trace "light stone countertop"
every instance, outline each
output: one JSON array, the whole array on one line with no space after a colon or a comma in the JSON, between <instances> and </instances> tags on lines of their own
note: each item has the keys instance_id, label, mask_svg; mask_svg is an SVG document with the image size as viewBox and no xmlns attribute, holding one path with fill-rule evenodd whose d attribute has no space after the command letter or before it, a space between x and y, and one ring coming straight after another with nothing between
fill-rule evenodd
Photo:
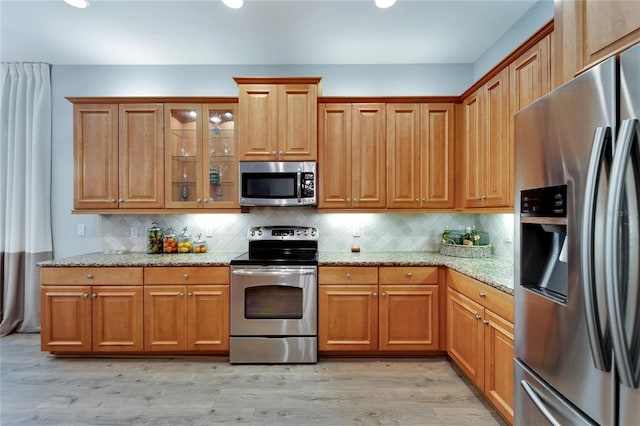
<instances>
[{"instance_id":1,"label":"light stone countertop","mask_svg":"<svg viewBox=\"0 0 640 426\"><path fill-rule=\"evenodd\" d=\"M378 251L353 253L349 251L320 251L318 256L319 266L444 266L464 274L504 292L513 295L514 290L513 273L513 262L505 259L495 257L481 258L462 258L446 256L435 252L406 252ZM93 253L41 262L38 266L47 267L128 267L183 266L228 266L230 261L243 252L210 252L202 254L159 254L155 255L138 252L129 253Z\"/></svg>"}]
</instances>

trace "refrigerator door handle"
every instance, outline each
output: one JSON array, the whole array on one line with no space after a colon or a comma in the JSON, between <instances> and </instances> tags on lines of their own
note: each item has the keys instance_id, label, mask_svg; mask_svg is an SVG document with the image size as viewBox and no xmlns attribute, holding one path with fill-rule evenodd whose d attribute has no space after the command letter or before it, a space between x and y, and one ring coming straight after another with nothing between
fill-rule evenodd
<instances>
[{"instance_id":1,"label":"refrigerator door handle","mask_svg":"<svg viewBox=\"0 0 640 426\"><path fill-rule=\"evenodd\" d=\"M543 401L538 395L531 385L525 380L521 380L520 384L535 405L549 422L554 426L562 426L562 423L557 420L552 414Z\"/></svg>"},{"instance_id":2,"label":"refrigerator door handle","mask_svg":"<svg viewBox=\"0 0 640 426\"><path fill-rule=\"evenodd\" d=\"M605 282L608 304L609 320L611 325L614 354L621 381L627 387L637 387L637 379L634 375L633 362L630 348L625 331L625 325L623 303L617 268L619 259L618 246L618 238L606 238L605 259ZM606 236L614 236L618 234L619 224L619 213L623 200L623 194L627 165L636 133L640 133L637 119L624 120L621 124L611 172L610 189L607 206L607 217L605 227ZM637 220L639 218L629 218Z\"/></svg>"},{"instance_id":3,"label":"refrigerator door handle","mask_svg":"<svg viewBox=\"0 0 640 426\"><path fill-rule=\"evenodd\" d=\"M589 163L586 181L585 199L582 222L581 239L581 254L580 258L583 281L587 327L592 358L597 369L603 371L609 371L611 364L606 340L603 335L600 321L594 268L594 226L597 197L596 196L601 176L600 172L602 163L607 160L605 156L611 139L611 129L607 127L598 127L595 132Z\"/></svg>"}]
</instances>

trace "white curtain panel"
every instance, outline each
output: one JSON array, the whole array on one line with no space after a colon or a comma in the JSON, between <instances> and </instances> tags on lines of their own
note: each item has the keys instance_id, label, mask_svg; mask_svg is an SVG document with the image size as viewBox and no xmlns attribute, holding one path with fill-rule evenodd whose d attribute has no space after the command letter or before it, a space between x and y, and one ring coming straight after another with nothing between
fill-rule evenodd
<instances>
[{"instance_id":1,"label":"white curtain panel","mask_svg":"<svg viewBox=\"0 0 640 426\"><path fill-rule=\"evenodd\" d=\"M50 207L51 185L51 89L50 68L49 64L31 63L2 63L0 85L0 272L2 282L2 306L0 332L2 336L15 332L38 332L40 327L39 261L52 259L51 215Z\"/></svg>"}]
</instances>

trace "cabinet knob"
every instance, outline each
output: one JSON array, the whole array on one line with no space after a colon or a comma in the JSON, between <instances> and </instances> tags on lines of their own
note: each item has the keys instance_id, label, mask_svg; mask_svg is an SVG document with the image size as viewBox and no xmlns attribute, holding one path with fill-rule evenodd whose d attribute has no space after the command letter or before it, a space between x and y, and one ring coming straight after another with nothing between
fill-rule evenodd
<instances>
[{"instance_id":1,"label":"cabinet knob","mask_svg":"<svg viewBox=\"0 0 640 426\"><path fill-rule=\"evenodd\" d=\"M187 295L188 297L192 297L193 295L193 293L192 292L188 292Z\"/></svg>"},{"instance_id":2,"label":"cabinet knob","mask_svg":"<svg viewBox=\"0 0 640 426\"><path fill-rule=\"evenodd\" d=\"M384 297L388 296L387 295L387 293L386 292L382 292L381 296Z\"/></svg>"},{"instance_id":3,"label":"cabinet knob","mask_svg":"<svg viewBox=\"0 0 640 426\"><path fill-rule=\"evenodd\" d=\"M351 279L351 274L349 273L347 273L346 276L347 279Z\"/></svg>"},{"instance_id":4,"label":"cabinet knob","mask_svg":"<svg viewBox=\"0 0 640 426\"><path fill-rule=\"evenodd\" d=\"M412 276L412 272L409 272L405 275L407 275L407 277L411 278Z\"/></svg>"},{"instance_id":5,"label":"cabinet knob","mask_svg":"<svg viewBox=\"0 0 640 426\"><path fill-rule=\"evenodd\" d=\"M279 152L279 156L280 154L281 156L285 154L284 153L281 149Z\"/></svg>"},{"instance_id":6,"label":"cabinet knob","mask_svg":"<svg viewBox=\"0 0 640 426\"><path fill-rule=\"evenodd\" d=\"M483 298L487 296L486 295L484 292L480 292L479 295L482 299Z\"/></svg>"},{"instance_id":7,"label":"cabinet knob","mask_svg":"<svg viewBox=\"0 0 640 426\"><path fill-rule=\"evenodd\" d=\"M378 295L377 292L373 292L372 295L375 299Z\"/></svg>"},{"instance_id":8,"label":"cabinet knob","mask_svg":"<svg viewBox=\"0 0 640 426\"><path fill-rule=\"evenodd\" d=\"M353 199L355 203L358 203L359 201L359 199L357 198L355 198Z\"/></svg>"},{"instance_id":9,"label":"cabinet knob","mask_svg":"<svg viewBox=\"0 0 640 426\"><path fill-rule=\"evenodd\" d=\"M489 323L489 321L488 320L484 320L482 321L484 325L488 325Z\"/></svg>"},{"instance_id":10,"label":"cabinet knob","mask_svg":"<svg viewBox=\"0 0 640 426\"><path fill-rule=\"evenodd\" d=\"M350 198L346 198L346 202L350 202L351 201Z\"/></svg>"},{"instance_id":11,"label":"cabinet knob","mask_svg":"<svg viewBox=\"0 0 640 426\"><path fill-rule=\"evenodd\" d=\"M119 199L118 201L119 203L123 203L125 201L123 199Z\"/></svg>"},{"instance_id":12,"label":"cabinet knob","mask_svg":"<svg viewBox=\"0 0 640 426\"><path fill-rule=\"evenodd\" d=\"M480 320L482 318L481 315L477 314L475 314L475 318L478 320Z\"/></svg>"},{"instance_id":13,"label":"cabinet knob","mask_svg":"<svg viewBox=\"0 0 640 426\"><path fill-rule=\"evenodd\" d=\"M274 156L276 155L276 151L275 150L271 152L271 155Z\"/></svg>"},{"instance_id":14,"label":"cabinet knob","mask_svg":"<svg viewBox=\"0 0 640 426\"><path fill-rule=\"evenodd\" d=\"M97 298L97 294L93 293L92 293L91 297L94 299Z\"/></svg>"},{"instance_id":15,"label":"cabinet knob","mask_svg":"<svg viewBox=\"0 0 640 426\"><path fill-rule=\"evenodd\" d=\"M428 201L427 200L427 198L425 197L421 200L424 202Z\"/></svg>"},{"instance_id":16,"label":"cabinet knob","mask_svg":"<svg viewBox=\"0 0 640 426\"><path fill-rule=\"evenodd\" d=\"M110 203L114 204L116 201L116 200L112 198L110 201Z\"/></svg>"},{"instance_id":17,"label":"cabinet knob","mask_svg":"<svg viewBox=\"0 0 640 426\"><path fill-rule=\"evenodd\" d=\"M188 279L189 277L190 276L186 273L183 274L184 279Z\"/></svg>"},{"instance_id":18,"label":"cabinet knob","mask_svg":"<svg viewBox=\"0 0 640 426\"><path fill-rule=\"evenodd\" d=\"M210 200L208 198L204 198L203 201L203 203L206 203Z\"/></svg>"},{"instance_id":19,"label":"cabinet knob","mask_svg":"<svg viewBox=\"0 0 640 426\"><path fill-rule=\"evenodd\" d=\"M419 203L421 201L419 200L421 199L417 198L415 199L416 203Z\"/></svg>"},{"instance_id":20,"label":"cabinet knob","mask_svg":"<svg viewBox=\"0 0 640 426\"><path fill-rule=\"evenodd\" d=\"M200 203L202 200L199 198L197 198L196 201L196 203Z\"/></svg>"},{"instance_id":21,"label":"cabinet knob","mask_svg":"<svg viewBox=\"0 0 640 426\"><path fill-rule=\"evenodd\" d=\"M93 277L93 275L92 274L88 274L86 275L87 279L92 279Z\"/></svg>"},{"instance_id":22,"label":"cabinet knob","mask_svg":"<svg viewBox=\"0 0 640 426\"><path fill-rule=\"evenodd\" d=\"M180 292L179 295L179 297L182 297L180 298L184 297L184 292Z\"/></svg>"},{"instance_id":23,"label":"cabinet knob","mask_svg":"<svg viewBox=\"0 0 640 426\"><path fill-rule=\"evenodd\" d=\"M85 293L81 296L85 299L86 299L90 296L86 293Z\"/></svg>"}]
</instances>

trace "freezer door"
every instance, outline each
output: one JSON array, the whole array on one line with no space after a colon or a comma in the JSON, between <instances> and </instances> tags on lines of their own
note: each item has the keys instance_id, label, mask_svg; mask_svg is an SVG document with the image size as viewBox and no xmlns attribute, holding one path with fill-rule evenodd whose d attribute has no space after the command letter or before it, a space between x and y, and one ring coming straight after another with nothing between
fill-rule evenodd
<instances>
[{"instance_id":1,"label":"freezer door","mask_svg":"<svg viewBox=\"0 0 640 426\"><path fill-rule=\"evenodd\" d=\"M607 288L611 305L610 312L616 363L620 376L620 396L619 425L636 424L640 418L640 249L638 215L639 210L640 166L640 44L620 54L620 117L621 127L618 147L626 152L626 158L620 158L620 165L624 167L622 194L623 208L627 213L615 215L617 220L609 224L626 237L619 239L625 246L614 247L619 252L608 262L617 263L617 276L611 276Z\"/></svg>"},{"instance_id":2,"label":"freezer door","mask_svg":"<svg viewBox=\"0 0 640 426\"><path fill-rule=\"evenodd\" d=\"M514 391L517 416L514 418L516 426L537 426L549 424L556 426L567 425L596 425L591 420L539 378L520 361L515 358L514 363Z\"/></svg>"},{"instance_id":3,"label":"freezer door","mask_svg":"<svg viewBox=\"0 0 640 426\"><path fill-rule=\"evenodd\" d=\"M617 66L613 57L555 90L515 116L515 144L516 200L520 200L522 190L566 184L566 246L566 298L554 299L528 289L523 283L531 284L523 274L521 261L531 254L531 245L523 239L523 227L532 225L522 222L520 203L516 203L515 249L515 354L536 374L596 423L610 425L615 423L615 377L613 373L604 277L604 234L608 181L608 165L617 131L616 84ZM588 240L593 262L587 269L590 277L585 277L582 260L584 248L580 243ZM588 179L593 156L602 159L595 170L598 179ZM588 191L592 196L590 200L591 218L583 219ZM585 221L593 235L582 236ZM594 154L593 146L600 146L604 151ZM589 182L596 183L595 188L589 192Z\"/></svg>"}]
</instances>

